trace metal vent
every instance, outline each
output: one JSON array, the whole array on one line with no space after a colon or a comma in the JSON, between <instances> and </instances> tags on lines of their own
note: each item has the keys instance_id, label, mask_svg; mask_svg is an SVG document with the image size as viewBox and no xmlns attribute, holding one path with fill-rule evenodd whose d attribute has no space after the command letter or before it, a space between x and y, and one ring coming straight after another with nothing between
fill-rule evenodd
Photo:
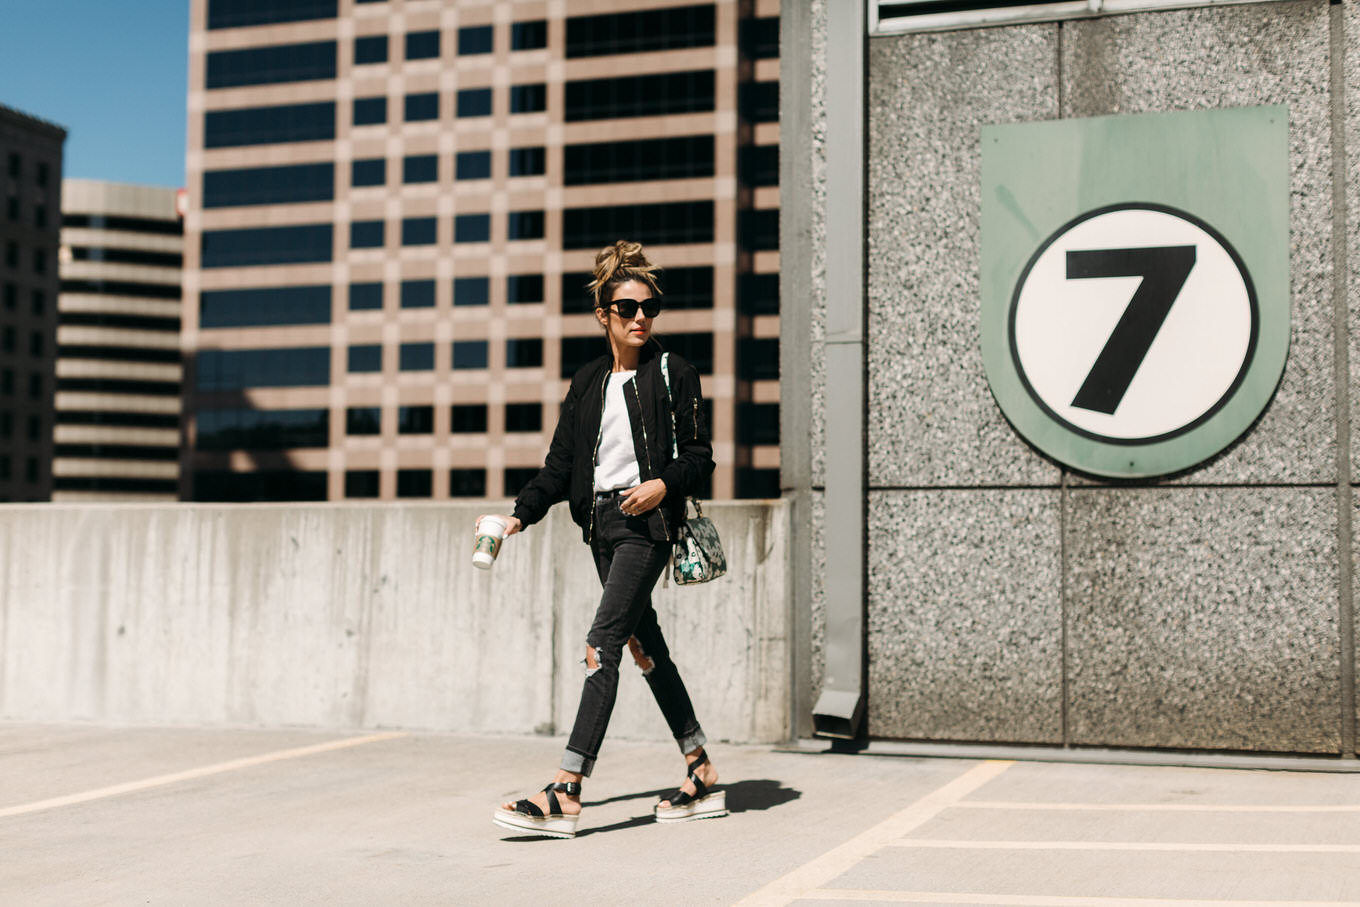
<instances>
[{"instance_id":1,"label":"metal vent","mask_svg":"<svg viewBox=\"0 0 1360 907\"><path fill-rule=\"evenodd\" d=\"M896 0L869 0L869 35L881 35L1063 20L1142 11L1244 4L1269 0L1038 0Z\"/></svg>"}]
</instances>

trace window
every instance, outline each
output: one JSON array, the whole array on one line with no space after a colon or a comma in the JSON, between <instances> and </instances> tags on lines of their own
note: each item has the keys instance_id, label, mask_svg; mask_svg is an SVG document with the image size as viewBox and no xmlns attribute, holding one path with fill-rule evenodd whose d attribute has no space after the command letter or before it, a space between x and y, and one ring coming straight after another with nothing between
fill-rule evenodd
<instances>
[{"instance_id":1,"label":"window","mask_svg":"<svg viewBox=\"0 0 1360 907\"><path fill-rule=\"evenodd\" d=\"M6 206L8 219L12 222L17 222L20 218L20 203L18 197L12 195L8 197Z\"/></svg>"},{"instance_id":2,"label":"window","mask_svg":"<svg viewBox=\"0 0 1360 907\"><path fill-rule=\"evenodd\" d=\"M455 278L453 284L453 305L458 306L483 306L489 303L489 278L481 276Z\"/></svg>"},{"instance_id":3,"label":"window","mask_svg":"<svg viewBox=\"0 0 1360 907\"><path fill-rule=\"evenodd\" d=\"M209 29L233 28L258 25L309 20L336 18L337 0L209 0L207 15Z\"/></svg>"},{"instance_id":4,"label":"window","mask_svg":"<svg viewBox=\"0 0 1360 907\"><path fill-rule=\"evenodd\" d=\"M326 471L268 470L245 472L207 470L194 473L192 499L199 502L319 501L326 501L328 480Z\"/></svg>"},{"instance_id":5,"label":"window","mask_svg":"<svg viewBox=\"0 0 1360 907\"><path fill-rule=\"evenodd\" d=\"M354 44L354 64L359 65L388 62L388 53L389 41L387 35L375 35L356 38Z\"/></svg>"},{"instance_id":6,"label":"window","mask_svg":"<svg viewBox=\"0 0 1360 907\"><path fill-rule=\"evenodd\" d=\"M402 223L402 246L433 245L437 240L437 222L435 217L422 217L420 218L405 218Z\"/></svg>"},{"instance_id":7,"label":"window","mask_svg":"<svg viewBox=\"0 0 1360 907\"><path fill-rule=\"evenodd\" d=\"M455 157L456 167L455 180L470 180L487 179L491 177L491 152L487 150L458 152Z\"/></svg>"},{"instance_id":8,"label":"window","mask_svg":"<svg viewBox=\"0 0 1360 907\"><path fill-rule=\"evenodd\" d=\"M204 121L204 148L214 148L292 142L333 140L335 136L335 102L316 102L290 105L207 111Z\"/></svg>"},{"instance_id":9,"label":"window","mask_svg":"<svg viewBox=\"0 0 1360 907\"><path fill-rule=\"evenodd\" d=\"M387 98L383 96L373 96L369 97L355 98L353 102L353 125L357 126L386 123L387 118Z\"/></svg>"},{"instance_id":10,"label":"window","mask_svg":"<svg viewBox=\"0 0 1360 907\"><path fill-rule=\"evenodd\" d=\"M547 23L545 19L513 23L511 27L511 51L539 49L547 47Z\"/></svg>"},{"instance_id":11,"label":"window","mask_svg":"<svg viewBox=\"0 0 1360 907\"><path fill-rule=\"evenodd\" d=\"M365 282L363 283L352 283L349 287L349 310L380 310L383 306L383 285L379 282Z\"/></svg>"},{"instance_id":12,"label":"window","mask_svg":"<svg viewBox=\"0 0 1360 907\"><path fill-rule=\"evenodd\" d=\"M484 25L482 26L471 26L460 28L458 32L458 52L460 56L467 55L488 54L493 51L493 25Z\"/></svg>"},{"instance_id":13,"label":"window","mask_svg":"<svg viewBox=\"0 0 1360 907\"><path fill-rule=\"evenodd\" d=\"M514 240L542 239L544 235L544 211L523 211L509 212L507 219L507 239Z\"/></svg>"},{"instance_id":14,"label":"window","mask_svg":"<svg viewBox=\"0 0 1360 907\"><path fill-rule=\"evenodd\" d=\"M488 343L484 340L468 340L466 341L454 341L452 352L452 368L457 369L484 369L488 367Z\"/></svg>"},{"instance_id":15,"label":"window","mask_svg":"<svg viewBox=\"0 0 1360 907\"><path fill-rule=\"evenodd\" d=\"M542 405L538 403L507 403L505 409L505 431L510 432L536 432L542 430Z\"/></svg>"},{"instance_id":16,"label":"window","mask_svg":"<svg viewBox=\"0 0 1360 907\"><path fill-rule=\"evenodd\" d=\"M49 179L49 166L47 162L40 161L37 165L36 170L36 184L40 187L47 187Z\"/></svg>"},{"instance_id":17,"label":"window","mask_svg":"<svg viewBox=\"0 0 1360 907\"><path fill-rule=\"evenodd\" d=\"M415 183L436 182L438 178L438 157L434 155L417 155L405 157L403 163L403 183Z\"/></svg>"},{"instance_id":18,"label":"window","mask_svg":"<svg viewBox=\"0 0 1360 907\"><path fill-rule=\"evenodd\" d=\"M506 340L506 368L542 367L543 362L543 343L541 338L513 338Z\"/></svg>"},{"instance_id":19,"label":"window","mask_svg":"<svg viewBox=\"0 0 1360 907\"><path fill-rule=\"evenodd\" d=\"M511 467L505 469L503 474L504 490L507 496L517 495L539 472L538 467Z\"/></svg>"},{"instance_id":20,"label":"window","mask_svg":"<svg viewBox=\"0 0 1360 907\"><path fill-rule=\"evenodd\" d=\"M780 294L778 273L764 274L755 274L748 273L739 275L737 301L739 313L745 315L767 315L779 313Z\"/></svg>"},{"instance_id":21,"label":"window","mask_svg":"<svg viewBox=\"0 0 1360 907\"><path fill-rule=\"evenodd\" d=\"M429 498L432 493L432 469L398 469L397 474L397 498Z\"/></svg>"},{"instance_id":22,"label":"window","mask_svg":"<svg viewBox=\"0 0 1360 907\"><path fill-rule=\"evenodd\" d=\"M11 353L15 352L16 342L16 332L14 327L6 324L0 331L0 352Z\"/></svg>"},{"instance_id":23,"label":"window","mask_svg":"<svg viewBox=\"0 0 1360 907\"><path fill-rule=\"evenodd\" d=\"M430 308L436 305L436 292L435 281L431 279L402 281L400 292L400 308Z\"/></svg>"},{"instance_id":24,"label":"window","mask_svg":"<svg viewBox=\"0 0 1360 907\"><path fill-rule=\"evenodd\" d=\"M329 443L329 410L323 409L266 410L234 408L200 410L196 415L196 434L195 449L204 451L251 450L274 450L327 447Z\"/></svg>"},{"instance_id":25,"label":"window","mask_svg":"<svg viewBox=\"0 0 1360 907\"><path fill-rule=\"evenodd\" d=\"M777 444L779 440L779 403L763 403L741 402L737 404L736 423L736 434L738 443L755 445L768 444Z\"/></svg>"},{"instance_id":26,"label":"window","mask_svg":"<svg viewBox=\"0 0 1360 907\"><path fill-rule=\"evenodd\" d=\"M487 421L488 407L484 404L454 404L451 408L451 433L484 433L487 429Z\"/></svg>"},{"instance_id":27,"label":"window","mask_svg":"<svg viewBox=\"0 0 1360 907\"><path fill-rule=\"evenodd\" d=\"M456 116L460 118L490 116L492 112L492 88L476 88L458 90L456 98Z\"/></svg>"},{"instance_id":28,"label":"window","mask_svg":"<svg viewBox=\"0 0 1360 907\"><path fill-rule=\"evenodd\" d=\"M777 186L779 182L779 145L767 146L742 146L738 152L738 179L745 185L754 187L769 186Z\"/></svg>"},{"instance_id":29,"label":"window","mask_svg":"<svg viewBox=\"0 0 1360 907\"><path fill-rule=\"evenodd\" d=\"M329 162L279 166L207 171L203 174L202 207L207 208L328 201L334 198L334 165Z\"/></svg>"},{"instance_id":30,"label":"window","mask_svg":"<svg viewBox=\"0 0 1360 907\"><path fill-rule=\"evenodd\" d=\"M538 303L544 301L543 284L543 275L539 274L507 275L506 282L506 298L508 304Z\"/></svg>"},{"instance_id":31,"label":"window","mask_svg":"<svg viewBox=\"0 0 1360 907\"><path fill-rule=\"evenodd\" d=\"M738 211L738 244L743 249L749 251L777 250L779 246L779 209L760 209Z\"/></svg>"},{"instance_id":32,"label":"window","mask_svg":"<svg viewBox=\"0 0 1360 907\"><path fill-rule=\"evenodd\" d=\"M6 282L4 285L3 292L3 305L6 310L15 310L17 303L17 288L15 284Z\"/></svg>"},{"instance_id":33,"label":"window","mask_svg":"<svg viewBox=\"0 0 1360 907\"><path fill-rule=\"evenodd\" d=\"M205 88L216 89L278 83L334 79L336 75L336 43L331 41L297 44L259 46L236 50L209 51L206 56Z\"/></svg>"},{"instance_id":34,"label":"window","mask_svg":"<svg viewBox=\"0 0 1360 907\"><path fill-rule=\"evenodd\" d=\"M509 155L509 176L514 177L521 176L544 175L546 167L546 151L544 147L510 148Z\"/></svg>"},{"instance_id":35,"label":"window","mask_svg":"<svg viewBox=\"0 0 1360 907\"><path fill-rule=\"evenodd\" d=\"M161 266L179 268L183 262L180 253L143 251L134 249L124 249L103 247L67 246L73 261L98 261Z\"/></svg>"},{"instance_id":36,"label":"window","mask_svg":"<svg viewBox=\"0 0 1360 907\"><path fill-rule=\"evenodd\" d=\"M19 154L10 151L8 158L8 175L15 178L19 177L21 173L21 159Z\"/></svg>"},{"instance_id":37,"label":"window","mask_svg":"<svg viewBox=\"0 0 1360 907\"><path fill-rule=\"evenodd\" d=\"M0 393L7 395L13 394L14 390L14 373L12 369L8 368L0 369Z\"/></svg>"},{"instance_id":38,"label":"window","mask_svg":"<svg viewBox=\"0 0 1360 907\"><path fill-rule=\"evenodd\" d=\"M485 213L456 215L454 221L454 243L486 242L490 241L490 215Z\"/></svg>"},{"instance_id":39,"label":"window","mask_svg":"<svg viewBox=\"0 0 1360 907\"><path fill-rule=\"evenodd\" d=\"M707 200L693 202L655 203L607 207L564 209L562 232L564 248L598 248L613 242L618 236L628 236L641 243L657 245L713 242L714 235L713 201Z\"/></svg>"},{"instance_id":40,"label":"window","mask_svg":"<svg viewBox=\"0 0 1360 907\"><path fill-rule=\"evenodd\" d=\"M438 118L438 92L409 94L405 96L405 120L408 122L434 120Z\"/></svg>"},{"instance_id":41,"label":"window","mask_svg":"<svg viewBox=\"0 0 1360 907\"><path fill-rule=\"evenodd\" d=\"M752 122L777 122L779 118L779 104L778 81L752 82L741 83L738 87L738 109L742 118Z\"/></svg>"},{"instance_id":42,"label":"window","mask_svg":"<svg viewBox=\"0 0 1360 907\"><path fill-rule=\"evenodd\" d=\"M32 332L30 335L30 356L37 357L42 356L44 339L42 332Z\"/></svg>"},{"instance_id":43,"label":"window","mask_svg":"<svg viewBox=\"0 0 1360 907\"><path fill-rule=\"evenodd\" d=\"M31 300L31 304L32 314L37 315L42 315L45 311L45 292L41 290L33 290Z\"/></svg>"},{"instance_id":44,"label":"window","mask_svg":"<svg viewBox=\"0 0 1360 907\"><path fill-rule=\"evenodd\" d=\"M6 252L5 257L6 265L10 267L17 267L19 258L18 245L15 241L8 241L6 244Z\"/></svg>"},{"instance_id":45,"label":"window","mask_svg":"<svg viewBox=\"0 0 1360 907\"><path fill-rule=\"evenodd\" d=\"M348 361L347 370L351 373L373 373L382 371L382 348L380 344L368 344L364 345L349 345L348 350Z\"/></svg>"},{"instance_id":46,"label":"window","mask_svg":"<svg viewBox=\"0 0 1360 907\"><path fill-rule=\"evenodd\" d=\"M710 177L715 174L713 135L697 135L668 138L567 145L563 148L565 185L574 185Z\"/></svg>"},{"instance_id":47,"label":"window","mask_svg":"<svg viewBox=\"0 0 1360 907\"><path fill-rule=\"evenodd\" d=\"M40 416L35 414L29 414L27 421L27 438L31 441L38 441L42 433L42 420ZM160 456L148 457L131 457L135 459L175 459L177 455L173 448L149 448L154 451ZM56 445L56 456L63 456L73 455L69 449L78 445ZM115 445L99 445L105 447L104 456L115 456L106 448L117 447L126 450L131 446ZM141 452L148 448L140 448Z\"/></svg>"},{"instance_id":48,"label":"window","mask_svg":"<svg viewBox=\"0 0 1360 907\"><path fill-rule=\"evenodd\" d=\"M440 31L429 31L409 33L405 36L405 59L410 60L436 58L440 56Z\"/></svg>"},{"instance_id":49,"label":"window","mask_svg":"<svg viewBox=\"0 0 1360 907\"><path fill-rule=\"evenodd\" d=\"M687 359L703 375L713 374L713 336L709 333L666 333L662 341L665 348Z\"/></svg>"},{"instance_id":50,"label":"window","mask_svg":"<svg viewBox=\"0 0 1360 907\"><path fill-rule=\"evenodd\" d=\"M737 358L737 367L738 377L743 380L777 380L779 376L779 338L747 338L738 339Z\"/></svg>"},{"instance_id":51,"label":"window","mask_svg":"<svg viewBox=\"0 0 1360 907\"><path fill-rule=\"evenodd\" d=\"M399 367L401 371L429 371L434 369L434 344L430 342L413 342L400 344Z\"/></svg>"},{"instance_id":52,"label":"window","mask_svg":"<svg viewBox=\"0 0 1360 907\"><path fill-rule=\"evenodd\" d=\"M346 498L375 498L379 497L380 475L379 470L346 470L345 475L345 487L344 492Z\"/></svg>"},{"instance_id":53,"label":"window","mask_svg":"<svg viewBox=\"0 0 1360 907\"><path fill-rule=\"evenodd\" d=\"M653 51L690 47L712 46L715 42L715 17L713 4L706 4L655 10L572 17L567 20L567 58Z\"/></svg>"},{"instance_id":54,"label":"window","mask_svg":"<svg viewBox=\"0 0 1360 907\"><path fill-rule=\"evenodd\" d=\"M93 214L63 214L63 226L143 232L164 235L182 235L183 230L182 224L178 218L170 219L144 218L113 215Z\"/></svg>"},{"instance_id":55,"label":"window","mask_svg":"<svg viewBox=\"0 0 1360 907\"><path fill-rule=\"evenodd\" d=\"M472 468L458 468L450 470L450 495L454 497L481 497L486 495L486 473L484 469Z\"/></svg>"},{"instance_id":56,"label":"window","mask_svg":"<svg viewBox=\"0 0 1360 907\"><path fill-rule=\"evenodd\" d=\"M547 100L546 85L542 83L510 86L510 114L516 114L546 111Z\"/></svg>"},{"instance_id":57,"label":"window","mask_svg":"<svg viewBox=\"0 0 1360 907\"><path fill-rule=\"evenodd\" d=\"M201 350L196 357L197 375L196 388L200 391L214 391L235 390L253 387L321 386L330 385L330 347L307 347L302 348L247 349L243 350Z\"/></svg>"},{"instance_id":58,"label":"window","mask_svg":"<svg viewBox=\"0 0 1360 907\"><path fill-rule=\"evenodd\" d=\"M381 412L379 407L349 407L346 411L346 435L378 435L381 431Z\"/></svg>"},{"instance_id":59,"label":"window","mask_svg":"<svg viewBox=\"0 0 1360 907\"><path fill-rule=\"evenodd\" d=\"M33 257L33 272L40 275L47 273L47 254L45 249L38 248L34 250Z\"/></svg>"},{"instance_id":60,"label":"window","mask_svg":"<svg viewBox=\"0 0 1360 907\"><path fill-rule=\"evenodd\" d=\"M776 468L737 467L735 479L735 498L777 498L781 497L780 480L780 471Z\"/></svg>"},{"instance_id":61,"label":"window","mask_svg":"<svg viewBox=\"0 0 1360 907\"><path fill-rule=\"evenodd\" d=\"M276 287L201 291L199 301L199 326L204 329L232 327L248 327L329 323L331 319L331 287L327 285Z\"/></svg>"},{"instance_id":62,"label":"window","mask_svg":"<svg viewBox=\"0 0 1360 907\"><path fill-rule=\"evenodd\" d=\"M695 71L571 81L565 85L565 118L567 122L629 117L656 116L713 111L715 82L713 70Z\"/></svg>"},{"instance_id":63,"label":"window","mask_svg":"<svg viewBox=\"0 0 1360 907\"><path fill-rule=\"evenodd\" d=\"M351 186L358 187L381 185L385 183L386 160L382 158L371 158L369 159L355 159L351 165Z\"/></svg>"},{"instance_id":64,"label":"window","mask_svg":"<svg viewBox=\"0 0 1360 907\"><path fill-rule=\"evenodd\" d=\"M47 207L43 204L39 203L34 205L34 225L39 228L45 228L47 225Z\"/></svg>"},{"instance_id":65,"label":"window","mask_svg":"<svg viewBox=\"0 0 1360 907\"><path fill-rule=\"evenodd\" d=\"M315 262L328 262L332 260L332 224L326 223L271 227L257 227L221 230L205 230L201 236L200 266L204 268L236 267Z\"/></svg>"},{"instance_id":66,"label":"window","mask_svg":"<svg viewBox=\"0 0 1360 907\"><path fill-rule=\"evenodd\" d=\"M97 279L66 279L61 282L61 288L63 292L138 296L165 299L178 299L182 296L179 284L159 284Z\"/></svg>"},{"instance_id":67,"label":"window","mask_svg":"<svg viewBox=\"0 0 1360 907\"><path fill-rule=\"evenodd\" d=\"M779 58L779 17L765 17L753 19L742 19L739 24L739 46L742 54L751 59Z\"/></svg>"},{"instance_id":68,"label":"window","mask_svg":"<svg viewBox=\"0 0 1360 907\"><path fill-rule=\"evenodd\" d=\"M433 406L427 405L420 405L416 406L398 406L398 434L431 434L434 430Z\"/></svg>"},{"instance_id":69,"label":"window","mask_svg":"<svg viewBox=\"0 0 1360 907\"><path fill-rule=\"evenodd\" d=\"M384 246L385 236L385 224L383 220L353 221L350 226L350 247L355 249L362 248L378 248Z\"/></svg>"}]
</instances>

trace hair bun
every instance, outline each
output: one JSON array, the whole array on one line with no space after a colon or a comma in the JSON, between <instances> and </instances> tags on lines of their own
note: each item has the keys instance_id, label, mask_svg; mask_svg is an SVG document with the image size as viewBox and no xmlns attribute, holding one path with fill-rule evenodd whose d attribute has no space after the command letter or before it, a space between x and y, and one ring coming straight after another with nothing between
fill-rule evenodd
<instances>
[{"instance_id":1,"label":"hair bun","mask_svg":"<svg viewBox=\"0 0 1360 907\"><path fill-rule=\"evenodd\" d=\"M618 240L612 244L603 248L597 253L593 273L593 279L586 289L594 295L597 307L600 302L601 292L605 287L631 280L636 280L647 284L655 295L660 295L653 274L661 269L647 260L641 243L624 240Z\"/></svg>"}]
</instances>

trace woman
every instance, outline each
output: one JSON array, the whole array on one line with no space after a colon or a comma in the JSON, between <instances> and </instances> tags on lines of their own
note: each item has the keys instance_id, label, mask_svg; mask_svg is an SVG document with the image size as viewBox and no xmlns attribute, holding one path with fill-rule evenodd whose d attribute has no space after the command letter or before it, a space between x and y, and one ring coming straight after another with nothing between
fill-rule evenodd
<instances>
[{"instance_id":1,"label":"woman","mask_svg":"<svg viewBox=\"0 0 1360 907\"><path fill-rule=\"evenodd\" d=\"M580 369L572 379L543 468L520 493L508 522L507 537L540 520L554 503L565 499L593 554L605 590L585 643L586 678L578 712L561 765L552 783L530 798L504 803L494 814L495 824L520 832L569 838L576 834L582 779L592 773L616 697L622 649L626 644L642 671L687 763L687 781L654 808L657 821L670 822L726 815L725 791L711 791L719 776L704 752L705 738L660 629L649 594L667 564L675 528L684 519L686 499L713 469L697 370L678 355L663 354L650 332L660 306L655 266L647 261L640 244L620 241L598 252L590 291L611 351Z\"/></svg>"}]
</instances>

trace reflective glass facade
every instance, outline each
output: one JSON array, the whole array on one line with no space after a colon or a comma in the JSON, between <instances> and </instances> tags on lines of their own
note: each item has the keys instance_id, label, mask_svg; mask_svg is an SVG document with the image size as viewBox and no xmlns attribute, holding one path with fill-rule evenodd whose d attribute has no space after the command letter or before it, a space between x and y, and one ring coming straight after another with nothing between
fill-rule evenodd
<instances>
[{"instance_id":1,"label":"reflective glass facade","mask_svg":"<svg viewBox=\"0 0 1360 907\"><path fill-rule=\"evenodd\" d=\"M238 229L206 231L202 232L200 263L203 268L234 267L332 261L332 224L326 223L273 227L257 227Z\"/></svg>"},{"instance_id":2,"label":"reflective glass facade","mask_svg":"<svg viewBox=\"0 0 1360 907\"><path fill-rule=\"evenodd\" d=\"M334 79L336 75L336 41L325 41L208 52L206 60L206 87L210 89L328 79Z\"/></svg>"},{"instance_id":3,"label":"reflective glass facade","mask_svg":"<svg viewBox=\"0 0 1360 907\"><path fill-rule=\"evenodd\" d=\"M199 324L201 328L252 327L330 323L331 317L331 287L327 284L309 286L275 287L202 291L200 295Z\"/></svg>"},{"instance_id":4,"label":"reflective glass facade","mask_svg":"<svg viewBox=\"0 0 1360 907\"><path fill-rule=\"evenodd\" d=\"M202 205L206 208L329 201L334 198L334 164L329 162L204 171Z\"/></svg>"},{"instance_id":5,"label":"reflective glass facade","mask_svg":"<svg viewBox=\"0 0 1360 907\"><path fill-rule=\"evenodd\" d=\"M335 137L335 102L313 102L309 103L209 111L204 116L204 144L206 148L218 148L307 141L328 141Z\"/></svg>"}]
</instances>

